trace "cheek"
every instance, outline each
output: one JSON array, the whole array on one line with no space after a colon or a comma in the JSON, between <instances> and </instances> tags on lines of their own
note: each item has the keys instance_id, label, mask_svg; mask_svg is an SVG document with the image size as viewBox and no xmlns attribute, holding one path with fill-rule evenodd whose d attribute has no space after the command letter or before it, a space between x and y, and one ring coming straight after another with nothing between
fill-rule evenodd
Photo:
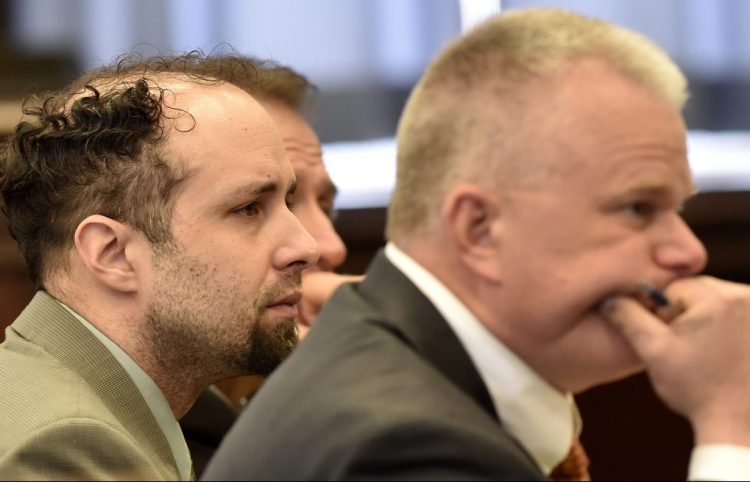
<instances>
[{"instance_id":1,"label":"cheek","mask_svg":"<svg viewBox=\"0 0 750 482\"><path fill-rule=\"evenodd\" d=\"M260 243L250 243L240 238L221 241L215 239L206 245L193 258L196 262L206 266L211 272L210 279L204 281L214 283L229 296L233 293L244 296L250 295L260 290L269 275L273 252L268 245Z\"/></svg>"},{"instance_id":2,"label":"cheek","mask_svg":"<svg viewBox=\"0 0 750 482\"><path fill-rule=\"evenodd\" d=\"M630 275L619 267L611 266L583 257L556 256L549 252L528 263L522 263L517 266L515 278L507 282L514 287L514 298L524 300L525 313L536 320L539 336L549 340L564 336L590 317L604 299L616 292L622 292L629 284Z\"/></svg>"},{"instance_id":3,"label":"cheek","mask_svg":"<svg viewBox=\"0 0 750 482\"><path fill-rule=\"evenodd\" d=\"M563 371L555 375L559 385L575 393L579 393L593 386L617 380L637 372L641 369L641 364L635 353L620 334L611 329L605 321L597 316L591 315L580 321L554 343L550 359L552 366L565 367Z\"/></svg>"},{"instance_id":4,"label":"cheek","mask_svg":"<svg viewBox=\"0 0 750 482\"><path fill-rule=\"evenodd\" d=\"M579 256L572 262L558 264L566 270L539 283L545 283L539 290L546 293L545 315L549 318L549 334L556 336L564 336L568 333L577 332L592 334L596 338L600 338L605 347L610 345L616 353L623 354L622 340L597 313L600 304L607 298L614 295L631 294L636 292L638 282L648 274L648 257L642 249L634 249L626 243Z\"/></svg>"},{"instance_id":5,"label":"cheek","mask_svg":"<svg viewBox=\"0 0 750 482\"><path fill-rule=\"evenodd\" d=\"M651 265L651 253L646 236L636 233L624 233L618 230L608 234L602 229L590 231L570 232L544 245L536 244L528 248L530 259L536 258L535 265L537 270L548 273L546 284L548 288L570 291L573 296L584 296L600 298L620 291L634 289L641 276L648 272ZM532 250L538 254L535 258Z\"/></svg>"}]
</instances>

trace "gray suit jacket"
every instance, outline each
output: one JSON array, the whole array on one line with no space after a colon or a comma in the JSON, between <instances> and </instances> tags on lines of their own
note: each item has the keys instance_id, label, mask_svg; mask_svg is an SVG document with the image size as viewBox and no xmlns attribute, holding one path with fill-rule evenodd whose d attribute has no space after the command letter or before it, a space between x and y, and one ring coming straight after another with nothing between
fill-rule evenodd
<instances>
[{"instance_id":1,"label":"gray suit jacket","mask_svg":"<svg viewBox=\"0 0 750 482\"><path fill-rule=\"evenodd\" d=\"M6 331L6 339L0 348L0 479L124 479L179 480L179 473L167 440L132 379L96 337L48 294L40 291L17 319Z\"/></svg>"},{"instance_id":2,"label":"gray suit jacket","mask_svg":"<svg viewBox=\"0 0 750 482\"><path fill-rule=\"evenodd\" d=\"M266 381L223 442L204 474L204 479L408 480L466 479L481 480L518 479L525 480L545 478L528 455L504 429L481 378L454 333L425 296L380 253L371 266L363 284L340 287L324 309L315 327L288 360Z\"/></svg>"}]
</instances>

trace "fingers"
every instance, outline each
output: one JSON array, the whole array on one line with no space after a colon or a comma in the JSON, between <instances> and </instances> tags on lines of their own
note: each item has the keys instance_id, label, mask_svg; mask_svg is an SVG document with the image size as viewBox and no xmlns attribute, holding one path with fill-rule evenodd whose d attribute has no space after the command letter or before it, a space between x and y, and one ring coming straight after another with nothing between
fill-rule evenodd
<instances>
[{"instance_id":1,"label":"fingers","mask_svg":"<svg viewBox=\"0 0 750 482\"><path fill-rule=\"evenodd\" d=\"M665 322L669 323L671 322L685 311L687 307L682 299L676 299L671 301L668 305L656 308L655 313L658 318Z\"/></svg>"},{"instance_id":2,"label":"fingers","mask_svg":"<svg viewBox=\"0 0 750 482\"><path fill-rule=\"evenodd\" d=\"M344 275L331 272L316 271L303 274L303 321L311 326L315 317L323 305L332 295L334 291L344 283L359 282L365 277L360 275Z\"/></svg>"},{"instance_id":3,"label":"fingers","mask_svg":"<svg viewBox=\"0 0 750 482\"><path fill-rule=\"evenodd\" d=\"M299 323L297 324L298 332L298 338L300 341L304 339L309 331L310 327L310 326L303 323Z\"/></svg>"},{"instance_id":4,"label":"fingers","mask_svg":"<svg viewBox=\"0 0 750 482\"><path fill-rule=\"evenodd\" d=\"M673 300L665 293L650 283L643 281L638 284L638 286L641 296L645 298L644 302L646 306L651 307L656 315L665 322L669 322L681 314L686 309L681 299Z\"/></svg>"},{"instance_id":5,"label":"fingers","mask_svg":"<svg viewBox=\"0 0 750 482\"><path fill-rule=\"evenodd\" d=\"M658 354L663 346L664 340L672 336L671 329L665 324L663 320L653 314L639 302L629 297L619 296L607 299L601 306L600 311L603 317L620 332L643 361L647 362Z\"/></svg>"},{"instance_id":6,"label":"fingers","mask_svg":"<svg viewBox=\"0 0 750 482\"><path fill-rule=\"evenodd\" d=\"M348 282L359 282L364 276L345 275L329 272L317 271L303 274L303 290L304 298L311 304L318 307L328 300L335 290L341 285Z\"/></svg>"}]
</instances>

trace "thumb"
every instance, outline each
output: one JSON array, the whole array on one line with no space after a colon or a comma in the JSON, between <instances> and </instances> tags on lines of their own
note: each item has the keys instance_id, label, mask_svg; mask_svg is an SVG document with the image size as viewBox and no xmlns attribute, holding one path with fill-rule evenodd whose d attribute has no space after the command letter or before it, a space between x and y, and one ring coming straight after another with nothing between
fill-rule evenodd
<instances>
[{"instance_id":1,"label":"thumb","mask_svg":"<svg viewBox=\"0 0 750 482\"><path fill-rule=\"evenodd\" d=\"M648 310L639 302L632 298L623 296L607 298L601 306L599 311L606 321L621 333L641 359L647 363L663 351L665 340L672 335L672 331L663 321Z\"/></svg>"},{"instance_id":2,"label":"thumb","mask_svg":"<svg viewBox=\"0 0 750 482\"><path fill-rule=\"evenodd\" d=\"M318 271L303 274L303 296L307 302L318 309L328 300L336 289L342 284L352 282L358 282L362 280L363 276L345 275L329 272Z\"/></svg>"}]
</instances>

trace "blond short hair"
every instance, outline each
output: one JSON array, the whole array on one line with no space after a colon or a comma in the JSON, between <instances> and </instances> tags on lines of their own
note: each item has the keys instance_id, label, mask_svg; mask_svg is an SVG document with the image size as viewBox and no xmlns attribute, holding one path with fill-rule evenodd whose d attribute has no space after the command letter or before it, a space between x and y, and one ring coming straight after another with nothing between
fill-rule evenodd
<instances>
[{"instance_id":1,"label":"blond short hair","mask_svg":"<svg viewBox=\"0 0 750 482\"><path fill-rule=\"evenodd\" d=\"M448 46L429 66L410 96L400 121L397 135L398 151L397 180L389 212L386 235L394 241L425 231L437 217L442 199L454 181L465 178L468 164L475 160L481 160L486 177L513 176L517 170L508 165L522 153L524 135L522 117L524 113L522 91L532 80L547 78L575 60L587 58L599 59L625 77L641 85L681 110L687 97L687 82L680 70L658 46L640 34L612 24L558 9L531 8L509 12L490 19ZM486 105L491 97L491 109Z\"/></svg>"}]
</instances>

